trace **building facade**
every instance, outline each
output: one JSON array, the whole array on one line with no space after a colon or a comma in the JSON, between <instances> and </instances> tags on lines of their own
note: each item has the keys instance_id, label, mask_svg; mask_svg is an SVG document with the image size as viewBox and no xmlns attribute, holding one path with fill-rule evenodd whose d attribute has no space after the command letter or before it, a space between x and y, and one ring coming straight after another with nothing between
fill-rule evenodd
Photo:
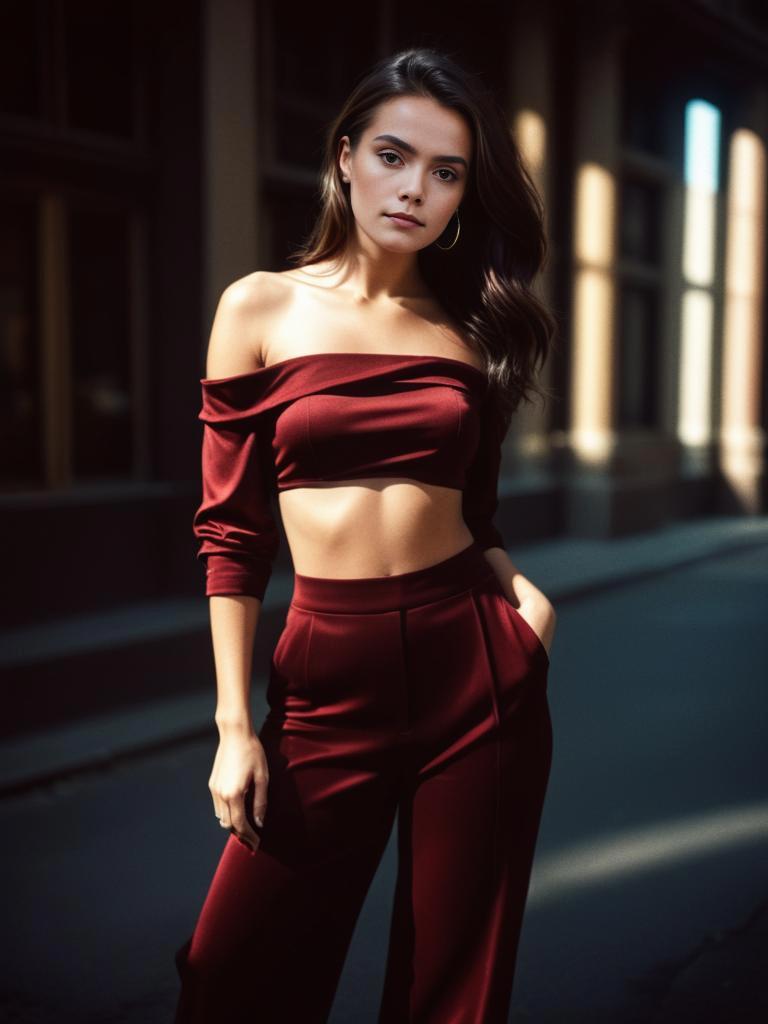
<instances>
[{"instance_id":1,"label":"building facade","mask_svg":"<svg viewBox=\"0 0 768 1024\"><path fill-rule=\"evenodd\" d=\"M102 4L93 0L37 0L0 11L0 368L3 386L0 506L4 537L3 610L8 629L201 594L203 569L195 560L190 518L199 500L199 385L214 308L225 285L256 269L279 270L313 221L322 133L357 76L379 57L411 44L440 45L492 84L545 202L551 255L537 287L554 310L561 329L543 374L547 403L521 407L505 444L500 522L511 543L556 535L607 536L659 527L672 519L726 511L749 516L766 508L765 211L768 128L768 9L753 0L647 2L479 0L468 9L426 1L416 5L387 0L297 10L276 0L207 0Z\"/></svg>"}]
</instances>

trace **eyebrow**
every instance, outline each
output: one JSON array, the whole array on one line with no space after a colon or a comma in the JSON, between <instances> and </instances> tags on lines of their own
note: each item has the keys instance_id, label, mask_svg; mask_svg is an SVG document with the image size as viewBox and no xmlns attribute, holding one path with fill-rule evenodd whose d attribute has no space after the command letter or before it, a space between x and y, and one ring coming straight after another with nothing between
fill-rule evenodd
<instances>
[{"instance_id":1,"label":"eyebrow","mask_svg":"<svg viewBox=\"0 0 768 1024\"><path fill-rule=\"evenodd\" d=\"M398 146L411 154L416 155L418 151L412 145L394 135L388 134L382 134L375 137L372 141L384 140ZM439 155L434 157L434 161L448 163L461 164L467 169L467 162L463 157L455 155Z\"/></svg>"}]
</instances>

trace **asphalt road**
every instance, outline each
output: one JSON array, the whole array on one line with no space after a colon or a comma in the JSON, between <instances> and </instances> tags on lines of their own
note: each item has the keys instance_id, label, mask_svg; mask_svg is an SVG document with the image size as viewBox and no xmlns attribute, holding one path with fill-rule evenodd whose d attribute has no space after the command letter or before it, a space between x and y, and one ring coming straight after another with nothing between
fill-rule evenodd
<instances>
[{"instance_id":1,"label":"asphalt road","mask_svg":"<svg viewBox=\"0 0 768 1024\"><path fill-rule=\"evenodd\" d=\"M768 549L721 557L638 583L561 604L548 687L554 734L553 763L520 951L511 1021L538 1024L624 1024L650 1020L680 970L707 937L740 925L768 895L768 595ZM216 744L212 738L79 777L0 803L4 840L0 860L5 887L0 1018L5 1021L152 1024L171 1021L177 986L172 953L191 930L225 838L213 817L207 781ZM375 1023L384 965L395 852L393 834L360 917L335 1003L331 1024Z\"/></svg>"}]
</instances>

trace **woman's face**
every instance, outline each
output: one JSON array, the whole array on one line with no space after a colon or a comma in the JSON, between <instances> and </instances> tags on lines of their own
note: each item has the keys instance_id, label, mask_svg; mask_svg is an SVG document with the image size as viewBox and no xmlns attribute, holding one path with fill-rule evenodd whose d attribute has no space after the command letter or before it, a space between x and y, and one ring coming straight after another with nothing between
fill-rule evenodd
<instances>
[{"instance_id":1,"label":"woman's face","mask_svg":"<svg viewBox=\"0 0 768 1024\"><path fill-rule=\"evenodd\" d=\"M340 139L339 162L342 176L349 177L351 206L359 229L384 250L402 253L417 252L441 237L458 207L466 189L472 153L472 138L469 126L460 114L429 97L399 96L386 101L378 107L371 123L362 135L355 153L350 152L348 135ZM395 213L406 213L418 219L419 225L407 224L392 218ZM443 244L448 244L454 236L451 232ZM451 223L454 232L457 224L455 217Z\"/></svg>"}]
</instances>

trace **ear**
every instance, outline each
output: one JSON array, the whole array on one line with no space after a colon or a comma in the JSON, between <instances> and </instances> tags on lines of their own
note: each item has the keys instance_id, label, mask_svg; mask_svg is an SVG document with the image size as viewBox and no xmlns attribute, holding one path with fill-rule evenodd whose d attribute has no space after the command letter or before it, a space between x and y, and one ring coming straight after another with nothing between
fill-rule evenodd
<instances>
[{"instance_id":1,"label":"ear","mask_svg":"<svg viewBox=\"0 0 768 1024\"><path fill-rule=\"evenodd\" d=\"M337 159L342 177L349 177L349 164L350 152L349 137L345 135L340 138L337 153Z\"/></svg>"}]
</instances>

